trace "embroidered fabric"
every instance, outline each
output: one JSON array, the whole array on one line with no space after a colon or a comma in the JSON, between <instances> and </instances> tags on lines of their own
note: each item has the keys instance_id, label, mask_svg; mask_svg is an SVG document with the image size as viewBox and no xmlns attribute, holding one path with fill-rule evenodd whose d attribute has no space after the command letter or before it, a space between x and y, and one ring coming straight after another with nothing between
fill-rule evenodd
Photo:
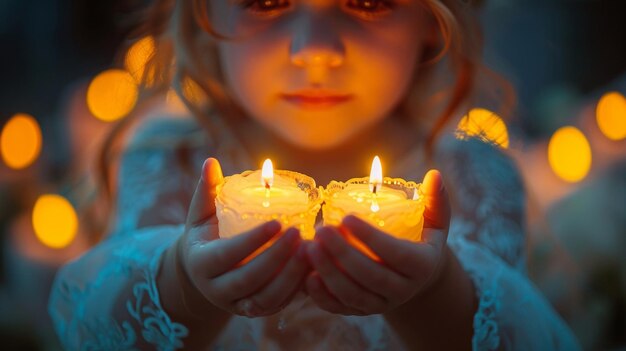
<instances>
[{"instance_id":1,"label":"embroidered fabric","mask_svg":"<svg viewBox=\"0 0 626 351\"><path fill-rule=\"evenodd\" d=\"M223 150L213 150L207 141L192 137L197 129L189 120L154 120L137 133L123 157L120 169L117 229L107 239L73 263L69 263L59 272L50 298L49 309L61 341L67 349L94 350L133 350L147 345L160 350L182 349L188 331L185 326L171 320L161 306L155 282L162 253L182 234L184 218L204 158L209 154L219 158L226 174L242 171L241 160L231 160ZM449 244L475 285L479 306L474 318L473 350L525 349L575 350L580 349L573 335L525 275L523 245L523 197L521 182L511 161L492 146L476 141L462 141L444 137L436 156L454 200L454 212L449 237ZM333 315L319 309L309 300L286 316L287 327L279 331L277 317L250 319L236 316L231 319L214 346L214 350L278 350L289 349L310 350L334 349L351 350L403 350L402 344L380 315L361 317ZM423 154L416 150L391 171L395 176L418 180L425 172ZM165 138L166 142L152 143L158 138Z\"/></svg>"},{"instance_id":2,"label":"embroidered fabric","mask_svg":"<svg viewBox=\"0 0 626 351\"><path fill-rule=\"evenodd\" d=\"M159 350L174 350L183 347L182 339L189 334L185 326L170 320L161 305L155 279L162 254L175 240L182 231L182 226L162 226L136 230L129 236L119 235L105 241L76 261L68 264L61 269L53 286L50 298L49 311L62 344L67 350L136 350L141 345L148 344ZM122 299L125 313L121 316L114 312ZM133 295L126 299L122 297Z\"/></svg>"}]
</instances>

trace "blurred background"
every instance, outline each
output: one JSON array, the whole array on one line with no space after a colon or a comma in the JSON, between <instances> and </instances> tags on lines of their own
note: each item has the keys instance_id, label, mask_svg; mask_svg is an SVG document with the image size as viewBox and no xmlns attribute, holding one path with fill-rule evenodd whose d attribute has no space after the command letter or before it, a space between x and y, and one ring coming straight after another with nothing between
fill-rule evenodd
<instances>
[{"instance_id":1,"label":"blurred background","mask_svg":"<svg viewBox=\"0 0 626 351\"><path fill-rule=\"evenodd\" d=\"M519 98L514 119L500 120L478 106L460 126L468 132L496 141L514 157L522 173L528 193L528 273L580 339L586 350L626 350L626 98L626 0L487 0L482 11L486 63L514 84ZM136 105L137 81L151 49L149 37L134 42L127 39L133 27L132 14L150 0L81 1L77 0L1 0L0 5L0 342L4 350L60 350L47 313L47 298L56 269L97 243L95 214L98 210L92 174L96 151L112 124L132 112ZM185 112L174 94L167 94L172 110Z\"/></svg>"}]
</instances>

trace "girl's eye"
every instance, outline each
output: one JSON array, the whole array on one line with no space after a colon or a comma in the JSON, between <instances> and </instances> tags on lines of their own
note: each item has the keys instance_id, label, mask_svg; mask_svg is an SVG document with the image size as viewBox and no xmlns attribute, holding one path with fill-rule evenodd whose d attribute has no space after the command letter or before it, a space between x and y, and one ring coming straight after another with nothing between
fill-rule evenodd
<instances>
[{"instance_id":1,"label":"girl's eye","mask_svg":"<svg viewBox=\"0 0 626 351\"><path fill-rule=\"evenodd\" d=\"M393 10L395 3L393 0L347 0L346 5L345 6L351 11L355 12L359 15L368 19L376 18L385 15ZM290 6L290 0L239 0L240 6L246 10L258 15L262 15L271 16Z\"/></svg>"},{"instance_id":2,"label":"girl's eye","mask_svg":"<svg viewBox=\"0 0 626 351\"><path fill-rule=\"evenodd\" d=\"M350 9L357 12L362 15L366 17L375 17L389 13L394 7L394 3L389 0L348 0L346 6Z\"/></svg>"},{"instance_id":3,"label":"girl's eye","mask_svg":"<svg viewBox=\"0 0 626 351\"><path fill-rule=\"evenodd\" d=\"M270 15L277 11L282 9L288 7L290 4L288 0L241 0L241 6L246 9L254 13L261 14Z\"/></svg>"}]
</instances>

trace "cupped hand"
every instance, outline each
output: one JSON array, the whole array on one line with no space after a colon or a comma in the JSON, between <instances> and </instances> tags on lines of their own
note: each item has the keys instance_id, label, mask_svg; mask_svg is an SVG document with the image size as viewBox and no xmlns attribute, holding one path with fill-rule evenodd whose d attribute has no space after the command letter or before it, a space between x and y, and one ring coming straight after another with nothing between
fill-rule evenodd
<instances>
[{"instance_id":1,"label":"cupped hand","mask_svg":"<svg viewBox=\"0 0 626 351\"><path fill-rule=\"evenodd\" d=\"M221 168L217 159L209 158L204 163L202 175L190 205L184 234L178 241L178 259L182 269L193 286L211 304L231 313L252 317L275 314L288 304L295 293L299 290L309 270L305 249L297 229L290 228L281 233L281 225L275 221L268 222L242 234L226 239L219 238L215 204L216 186L223 181ZM191 311L195 306L187 306Z\"/></svg>"},{"instance_id":2,"label":"cupped hand","mask_svg":"<svg viewBox=\"0 0 626 351\"><path fill-rule=\"evenodd\" d=\"M323 227L317 231L314 242L310 244L307 251L314 270L306 278L306 290L319 307L333 313L348 315L366 315L384 313L397 308L429 288L438 278L446 259L445 251L450 215L450 206L446 190L439 172L431 169L425 176L422 187L425 198L424 227L421 241L417 242L399 239L385 233L354 216L346 216L339 227ZM380 261L372 259L350 244L347 237L351 235L361 241L379 257Z\"/></svg>"}]
</instances>

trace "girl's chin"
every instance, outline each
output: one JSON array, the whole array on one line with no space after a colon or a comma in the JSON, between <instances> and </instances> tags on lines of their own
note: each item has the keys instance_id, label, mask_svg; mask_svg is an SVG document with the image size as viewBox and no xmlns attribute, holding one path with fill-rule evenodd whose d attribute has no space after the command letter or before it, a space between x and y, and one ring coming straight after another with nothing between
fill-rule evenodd
<instances>
[{"instance_id":1,"label":"girl's chin","mask_svg":"<svg viewBox=\"0 0 626 351\"><path fill-rule=\"evenodd\" d=\"M296 136L293 134L288 135L281 135L282 139L287 143L297 148L309 151L326 151L338 148L347 143L349 139L349 135L326 135L322 134L316 135Z\"/></svg>"}]
</instances>

